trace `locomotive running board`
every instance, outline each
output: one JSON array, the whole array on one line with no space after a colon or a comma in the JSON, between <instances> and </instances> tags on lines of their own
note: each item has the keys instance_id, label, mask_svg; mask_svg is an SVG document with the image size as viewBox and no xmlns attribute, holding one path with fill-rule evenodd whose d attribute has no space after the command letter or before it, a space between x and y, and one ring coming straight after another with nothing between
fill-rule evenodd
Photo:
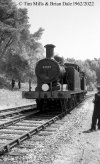
<instances>
[{"instance_id":1,"label":"locomotive running board","mask_svg":"<svg viewBox=\"0 0 100 164\"><path fill-rule=\"evenodd\" d=\"M42 99L47 98L52 98L50 99L55 98L53 99L60 98L71 98L71 93L70 95L69 91L56 91L48 92L44 92L40 91L42 92L32 91L23 91L22 94L22 98L33 99L44 98Z\"/></svg>"}]
</instances>

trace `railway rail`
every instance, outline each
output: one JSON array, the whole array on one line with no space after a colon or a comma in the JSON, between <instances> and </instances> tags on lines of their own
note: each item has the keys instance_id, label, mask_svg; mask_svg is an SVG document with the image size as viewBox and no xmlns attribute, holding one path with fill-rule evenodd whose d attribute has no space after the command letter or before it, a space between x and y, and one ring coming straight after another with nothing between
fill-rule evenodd
<instances>
[{"instance_id":1,"label":"railway rail","mask_svg":"<svg viewBox=\"0 0 100 164\"><path fill-rule=\"evenodd\" d=\"M42 130L54 123L58 120L65 116L66 112L61 113L59 114L53 113L53 115L45 114L39 115L41 114L35 114L39 111L35 111L28 113L28 115L26 116L22 116L22 118L18 118L9 122L4 124L3 126L1 123L0 130L0 155L4 155L3 154L10 151L14 146L18 145L23 141L29 138L37 133ZM33 115L31 119L29 120L30 119L25 120L25 118L31 116L29 115ZM92 94L87 96L86 97L85 99L89 98L95 94Z\"/></svg>"},{"instance_id":2,"label":"railway rail","mask_svg":"<svg viewBox=\"0 0 100 164\"><path fill-rule=\"evenodd\" d=\"M0 110L0 128L2 128L8 125L11 125L11 123L18 122L18 120L21 120L25 118L29 115L30 115L34 108L35 109L36 108L36 104L32 105L23 106L19 107L11 108Z\"/></svg>"},{"instance_id":3,"label":"railway rail","mask_svg":"<svg viewBox=\"0 0 100 164\"><path fill-rule=\"evenodd\" d=\"M5 109L0 110L0 118L5 118L9 116L14 116L12 115L18 114L22 112L30 110L34 108L36 108L36 104L32 104L34 105L29 105L17 107Z\"/></svg>"}]
</instances>

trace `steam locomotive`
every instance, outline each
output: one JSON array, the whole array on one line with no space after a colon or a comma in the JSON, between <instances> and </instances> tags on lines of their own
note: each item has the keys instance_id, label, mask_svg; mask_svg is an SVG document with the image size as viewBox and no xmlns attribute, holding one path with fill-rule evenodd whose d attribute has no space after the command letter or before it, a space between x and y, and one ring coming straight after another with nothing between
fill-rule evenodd
<instances>
[{"instance_id":1,"label":"steam locomotive","mask_svg":"<svg viewBox=\"0 0 100 164\"><path fill-rule=\"evenodd\" d=\"M22 97L25 98L32 99L36 99L37 107L40 111L51 110L64 111L68 111L83 99L86 93L86 89L85 91L86 85L86 77L84 73L85 72L81 72L79 67L77 64L67 63L63 63L57 62L54 58L54 47L56 47L52 44L48 44L45 46L46 50L46 58L43 59L37 62L35 70L35 72L37 79L37 85L35 89L35 91L23 91L22 93Z\"/></svg>"}]
</instances>

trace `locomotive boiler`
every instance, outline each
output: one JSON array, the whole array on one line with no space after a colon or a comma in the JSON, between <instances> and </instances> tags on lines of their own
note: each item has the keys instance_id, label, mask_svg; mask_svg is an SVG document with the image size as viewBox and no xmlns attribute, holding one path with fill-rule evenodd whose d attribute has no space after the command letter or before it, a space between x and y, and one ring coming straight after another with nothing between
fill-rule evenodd
<instances>
[{"instance_id":1,"label":"locomotive boiler","mask_svg":"<svg viewBox=\"0 0 100 164\"><path fill-rule=\"evenodd\" d=\"M22 95L23 95L24 98L28 98L35 99L37 104L37 108L41 111L50 110L64 111L68 111L80 101L83 99L86 93L85 88L85 83L86 79L84 73L81 72L79 66L75 64L69 63L63 63L57 62L54 58L54 48L55 46L51 44L49 44L45 46L46 50L46 58L43 59L37 62L35 70L35 72L37 79L37 85L35 89L35 91L23 91Z\"/></svg>"},{"instance_id":2,"label":"locomotive boiler","mask_svg":"<svg viewBox=\"0 0 100 164\"><path fill-rule=\"evenodd\" d=\"M44 46L46 47L46 58L41 60L37 63L35 71L37 78L37 86L36 90L40 91L41 90L46 91L59 90L60 88L60 84L62 84L66 72L64 66L60 64L55 60L54 59L54 45L51 44L49 45Z\"/></svg>"}]
</instances>

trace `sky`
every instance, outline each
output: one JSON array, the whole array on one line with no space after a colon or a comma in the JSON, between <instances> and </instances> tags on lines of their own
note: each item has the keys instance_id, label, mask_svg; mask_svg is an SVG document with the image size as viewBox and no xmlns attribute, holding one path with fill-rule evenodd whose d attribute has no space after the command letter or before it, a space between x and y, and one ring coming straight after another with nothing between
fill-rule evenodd
<instances>
[{"instance_id":1,"label":"sky","mask_svg":"<svg viewBox=\"0 0 100 164\"><path fill-rule=\"evenodd\" d=\"M39 29L41 27L45 30L40 41L43 45L49 44L47 43L53 44L56 46L55 51L57 53L65 58L71 58L83 60L89 59L100 58L100 1L98 0L90 1L92 0L42 0L38 1L34 0L12 0L15 1L18 7L27 8L28 10L29 24L31 25L30 29L31 33L33 33ZM90 3L85 3L85 2L89 2ZM74 2L78 2L77 4ZM47 7L46 3L48 3Z\"/></svg>"}]
</instances>

